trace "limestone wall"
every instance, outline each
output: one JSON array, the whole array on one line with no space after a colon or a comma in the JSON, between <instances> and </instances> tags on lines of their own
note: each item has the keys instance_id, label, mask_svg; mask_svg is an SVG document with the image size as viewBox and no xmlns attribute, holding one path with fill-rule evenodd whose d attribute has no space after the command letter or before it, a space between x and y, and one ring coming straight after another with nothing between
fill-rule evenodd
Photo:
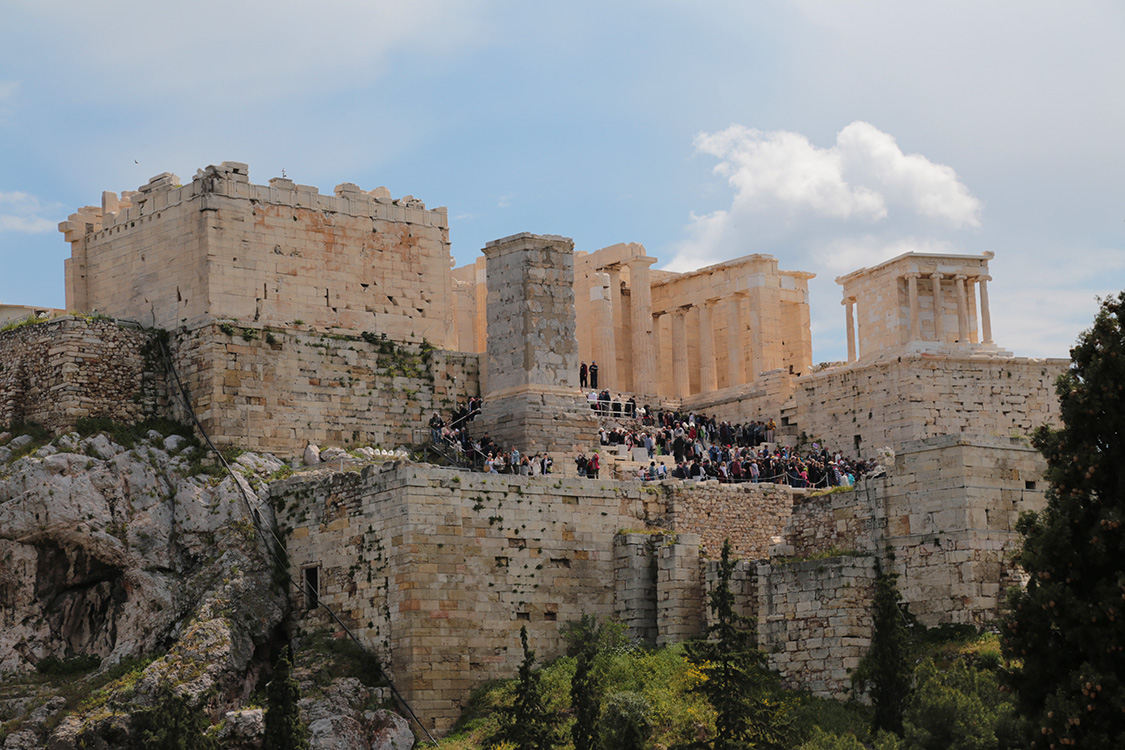
<instances>
[{"instance_id":1,"label":"limestone wall","mask_svg":"<svg viewBox=\"0 0 1125 750\"><path fill-rule=\"evenodd\" d=\"M768 656L770 667L779 670L788 685L801 688L821 697L842 697L850 689L850 676L870 645L875 569L874 556L853 557L849 556L788 563L762 564L758 566L759 592L758 632L759 646Z\"/></svg>"},{"instance_id":2,"label":"limestone wall","mask_svg":"<svg viewBox=\"0 0 1125 750\"><path fill-rule=\"evenodd\" d=\"M836 368L796 379L793 399L796 407L794 419L800 432L824 445L864 456L873 455L877 448L935 436L965 432L982 435L1026 435L1042 424L1058 422L1058 405L1053 383L1068 365L1066 360L916 354L871 364Z\"/></svg>"},{"instance_id":3,"label":"limestone wall","mask_svg":"<svg viewBox=\"0 0 1125 750\"><path fill-rule=\"evenodd\" d=\"M72 429L80 417L99 417L129 423L164 414L167 397L165 374L159 358L151 348L153 341L150 333L106 319L90 319L69 316L24 326L0 334L0 424L20 421L37 423L56 433Z\"/></svg>"},{"instance_id":4,"label":"limestone wall","mask_svg":"<svg viewBox=\"0 0 1125 750\"><path fill-rule=\"evenodd\" d=\"M479 356L404 344L372 335L330 334L308 327L283 327L249 323L211 322L193 329L177 331L172 340L178 371L192 397L197 414L217 445L229 445L286 456L299 455L306 444L347 446L368 443L387 448L428 440L427 422L436 409L446 418L455 405L478 393Z\"/></svg>"},{"instance_id":5,"label":"limestone wall","mask_svg":"<svg viewBox=\"0 0 1125 750\"><path fill-rule=\"evenodd\" d=\"M423 338L440 347L454 348L448 223L445 209L429 210L410 196L393 201L385 189L366 192L349 183L337 186L334 196L320 195L316 188L279 178L266 185L251 185L245 164L228 162L200 171L192 181L181 186L176 175L159 175L138 191L122 196L107 192L102 207L85 207L60 225L73 249L66 266L68 309L98 311L160 327L195 326L210 318L232 318L284 326L300 319L307 324L374 331L400 341L420 342Z\"/></svg>"},{"instance_id":6,"label":"limestone wall","mask_svg":"<svg viewBox=\"0 0 1125 750\"><path fill-rule=\"evenodd\" d=\"M643 525L645 500L635 486L612 482L472 474L421 466L403 466L333 478L320 475L292 479L273 488L277 504L286 504L278 519L290 529L288 549L295 574L312 565L320 565L321 594L365 638L389 652L389 661L398 685L418 713L444 731L456 717L471 688L488 679L514 675L521 657L518 632L525 624L539 659L551 659L563 650L558 627L587 613L605 619L615 615L615 568L614 537L619 529Z\"/></svg>"},{"instance_id":7,"label":"limestone wall","mask_svg":"<svg viewBox=\"0 0 1125 750\"><path fill-rule=\"evenodd\" d=\"M845 550L881 555L889 548L896 556L892 568L900 574L898 586L912 613L927 627L943 623L984 623L994 620L1001 613L1004 586L1020 577L1010 560L1020 540L1014 528L1020 512L1040 509L1045 506L1043 472L1046 466L1040 454L1020 439L957 435L909 443L900 450L886 476L865 481L856 490L798 501L784 533L785 545L777 550L781 554L804 557Z\"/></svg>"}]
</instances>

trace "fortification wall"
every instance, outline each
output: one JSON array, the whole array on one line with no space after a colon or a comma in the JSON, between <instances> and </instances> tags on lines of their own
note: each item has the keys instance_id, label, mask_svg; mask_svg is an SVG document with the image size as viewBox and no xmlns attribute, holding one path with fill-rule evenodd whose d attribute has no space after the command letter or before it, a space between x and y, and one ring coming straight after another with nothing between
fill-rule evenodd
<instances>
[{"instance_id":1,"label":"fortification wall","mask_svg":"<svg viewBox=\"0 0 1125 750\"><path fill-rule=\"evenodd\" d=\"M300 454L308 443L344 446L368 443L391 448L428 439L427 422L435 410L447 417L456 404L478 394L479 356L402 343L370 335L333 334L306 327L266 326L260 323L209 323L194 328L178 330L173 337L173 350L178 370L192 398L197 415L217 445L231 445L288 456Z\"/></svg>"},{"instance_id":2,"label":"fortification wall","mask_svg":"<svg viewBox=\"0 0 1125 750\"><path fill-rule=\"evenodd\" d=\"M366 192L348 182L336 187L334 196L320 195L315 187L298 185L287 179L272 179L269 185L250 185L246 165L229 162L200 171L190 183L181 186L176 175L164 174L122 199L107 192L101 208L86 207L60 225L73 249L66 267L68 309L99 311L161 327L195 326L212 317L286 326L299 319L308 324L385 333L394 340L419 342L424 338L442 348L454 348L448 222L445 209L429 210L410 196L393 201L385 189Z\"/></svg>"},{"instance_id":3,"label":"fortification wall","mask_svg":"<svg viewBox=\"0 0 1125 750\"><path fill-rule=\"evenodd\" d=\"M871 556L852 557L848 556L797 562L766 563L759 565L758 632L759 647L767 654L770 667L779 671L788 685L801 688L821 697L843 697L850 688L850 677L870 645L875 571L875 558Z\"/></svg>"},{"instance_id":4,"label":"fortification wall","mask_svg":"<svg viewBox=\"0 0 1125 750\"><path fill-rule=\"evenodd\" d=\"M968 357L923 354L909 355L869 365L851 365L805 376L795 380L795 420L799 429L811 440L868 455L877 448L935 436L968 432L975 435L1025 435L1044 423L1057 423L1059 414L1053 383L1067 366L1067 360L996 357Z\"/></svg>"},{"instance_id":5,"label":"fortification wall","mask_svg":"<svg viewBox=\"0 0 1125 750\"><path fill-rule=\"evenodd\" d=\"M521 659L518 630L527 625L531 646L542 660L557 656L562 648L558 625L587 613L603 619L614 616L614 537L619 529L644 524L645 500L635 487L612 482L475 474L417 466L400 466L341 478L294 478L274 488L275 498L286 503L278 518L289 528L288 550L294 570L320 564L321 594L367 642L378 643L388 655L398 685L420 715L434 719L440 732L450 727L472 688L485 680L514 674Z\"/></svg>"},{"instance_id":6,"label":"fortification wall","mask_svg":"<svg viewBox=\"0 0 1125 750\"><path fill-rule=\"evenodd\" d=\"M781 535L792 512L794 499L792 490L784 486L745 483L726 485L711 481L688 485L672 480L662 483L667 494L666 506L668 510L667 527L682 532L699 535L701 555L717 558L721 553L724 540L731 539L733 556L753 560L766 559L773 538Z\"/></svg>"},{"instance_id":7,"label":"fortification wall","mask_svg":"<svg viewBox=\"0 0 1125 750\"><path fill-rule=\"evenodd\" d=\"M518 629L527 625L531 644L541 659L553 658L564 649L558 626L584 614L624 620L635 636L647 643L673 642L700 635L707 618L699 535L686 528L670 528L671 519L700 519L707 513L688 508L694 501L715 509L714 497L726 491L735 496L728 508L744 505L747 517L765 496L724 487L672 485L665 494L636 482L476 474L419 465L395 465L348 473L317 472L274 484L271 488L295 577L315 567L320 594L365 641L378 647L392 668L398 684L422 715L434 717L441 732L454 720L472 688L484 680L514 675L520 661ZM331 626L321 615L310 613L303 627Z\"/></svg>"},{"instance_id":8,"label":"fortification wall","mask_svg":"<svg viewBox=\"0 0 1125 750\"><path fill-rule=\"evenodd\" d=\"M163 366L153 346L152 333L109 320L68 316L49 321L27 325L0 334L0 424L19 422L37 423L56 433L72 429L80 417L106 418L129 423L164 414L168 391Z\"/></svg>"},{"instance_id":9,"label":"fortification wall","mask_svg":"<svg viewBox=\"0 0 1125 750\"><path fill-rule=\"evenodd\" d=\"M856 490L797 501L785 533L785 544L775 551L786 556L807 557L843 551L853 551L882 556L888 547L896 556L890 568L899 573L898 587L913 614L927 627L943 623L986 623L1000 615L1004 587L1020 576L1010 559L1020 540L1014 526L1021 512L1045 507L1042 455L1019 439L958 435L913 442L903 446L885 477L866 480Z\"/></svg>"}]
</instances>

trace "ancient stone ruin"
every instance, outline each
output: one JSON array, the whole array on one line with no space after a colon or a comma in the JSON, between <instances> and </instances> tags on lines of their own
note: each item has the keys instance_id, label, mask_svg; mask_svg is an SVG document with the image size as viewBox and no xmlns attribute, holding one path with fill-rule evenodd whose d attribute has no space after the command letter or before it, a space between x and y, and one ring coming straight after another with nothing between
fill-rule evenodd
<instances>
[{"instance_id":1,"label":"ancient stone ruin","mask_svg":"<svg viewBox=\"0 0 1125 750\"><path fill-rule=\"evenodd\" d=\"M488 244L474 265L452 269L446 209L343 183L329 196L283 178L254 186L243 163L226 162L199 171L187 185L166 172L134 192L103 194L100 207L84 207L59 226L73 248L66 267L68 310L85 313L0 333L0 422L34 421L62 433L83 416L132 421L155 414L184 420L176 384L159 352L161 336L201 425L215 442L295 459L310 445L389 448L426 442L428 417L481 395L485 405L474 427L521 449L556 453L556 474L538 477L477 474L410 461L296 475L269 488L300 589L289 592L305 629L331 625L311 604L324 601L384 659L400 688L430 727L448 729L475 684L516 671L519 627L526 626L541 658L560 653L559 624L585 614L620 618L641 641L657 644L697 636L707 623L706 594L722 539L730 537L739 555L739 607L757 618L759 642L788 681L824 695L841 695L868 643L874 565L892 549L904 599L922 623L984 623L998 616L1005 587L1020 580L1010 561L1017 513L1043 504L1042 460L1025 442L1030 430L1059 416L1052 385L1066 362L1015 357L992 342L987 290L989 254L957 256L913 253L841 277L849 361L827 368L813 368L806 272L779 270L776 258L758 253L681 275L659 270L639 243L577 251L566 237L521 233ZM734 422L774 418L780 444L813 443L862 457L881 455L881 471L854 491L818 496L782 485L575 478L568 457L597 449L598 422L577 382L579 362L598 362L602 387L663 409L710 414Z\"/></svg>"}]
</instances>

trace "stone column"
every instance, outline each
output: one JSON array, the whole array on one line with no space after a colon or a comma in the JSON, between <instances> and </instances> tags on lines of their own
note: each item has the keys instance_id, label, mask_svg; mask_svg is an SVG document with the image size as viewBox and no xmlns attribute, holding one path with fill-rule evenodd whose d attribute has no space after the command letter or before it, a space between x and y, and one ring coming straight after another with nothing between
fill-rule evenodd
<instances>
[{"instance_id":1,"label":"stone column","mask_svg":"<svg viewBox=\"0 0 1125 750\"><path fill-rule=\"evenodd\" d=\"M623 387L619 375L617 342L618 338L618 329L623 311L620 268L614 264L603 269L608 276L608 288L612 319L610 347L606 355L607 365L602 366L600 360L599 383L604 383L603 388L608 387L619 390Z\"/></svg>"},{"instance_id":2,"label":"stone column","mask_svg":"<svg viewBox=\"0 0 1125 750\"><path fill-rule=\"evenodd\" d=\"M992 337L987 282L991 280L991 276L983 275L978 278L980 291L980 312L982 328L982 343L990 345L994 343Z\"/></svg>"},{"instance_id":3,"label":"stone column","mask_svg":"<svg viewBox=\"0 0 1125 750\"><path fill-rule=\"evenodd\" d=\"M909 313L909 341L916 341L921 339L917 280L920 274L914 273L906 274L908 285Z\"/></svg>"},{"instance_id":4,"label":"stone column","mask_svg":"<svg viewBox=\"0 0 1125 750\"><path fill-rule=\"evenodd\" d=\"M683 306L672 311L672 353L674 386L675 396L682 398L690 395L689 368L686 329L686 315L691 306Z\"/></svg>"},{"instance_id":5,"label":"stone column","mask_svg":"<svg viewBox=\"0 0 1125 750\"><path fill-rule=\"evenodd\" d=\"M598 388L603 389L611 385L617 387L611 362L616 359L615 351L614 318L610 287L611 277L605 273L593 273L591 277L590 301L592 334L592 361L598 363Z\"/></svg>"},{"instance_id":6,"label":"stone column","mask_svg":"<svg viewBox=\"0 0 1125 750\"><path fill-rule=\"evenodd\" d=\"M846 298L842 303L846 308L846 324L847 346L847 361L851 363L856 361L856 342L854 316L854 310L855 298Z\"/></svg>"},{"instance_id":7,"label":"stone column","mask_svg":"<svg viewBox=\"0 0 1125 750\"><path fill-rule=\"evenodd\" d=\"M958 274L954 278L956 285L957 318L958 322L958 343L969 343L968 324L968 310L965 284L966 276L962 274Z\"/></svg>"},{"instance_id":8,"label":"stone column","mask_svg":"<svg viewBox=\"0 0 1125 750\"><path fill-rule=\"evenodd\" d=\"M718 374L715 370L714 353L714 327L711 322L711 312L714 299L705 299L699 308L700 312L700 391L707 395L713 390L718 390L719 386Z\"/></svg>"},{"instance_id":9,"label":"stone column","mask_svg":"<svg viewBox=\"0 0 1125 750\"><path fill-rule=\"evenodd\" d=\"M944 323L944 304L942 294L941 283L943 276L941 273L933 273L931 277L933 285L933 301L934 323L935 340L940 343L943 343L945 338Z\"/></svg>"},{"instance_id":10,"label":"stone column","mask_svg":"<svg viewBox=\"0 0 1125 750\"><path fill-rule=\"evenodd\" d=\"M728 370L728 385L733 386L747 382L746 376L744 340L744 335L741 311L741 304L742 294L736 294L728 298Z\"/></svg>"},{"instance_id":11,"label":"stone column","mask_svg":"<svg viewBox=\"0 0 1125 750\"><path fill-rule=\"evenodd\" d=\"M632 389L635 393L653 395L657 393L658 374L655 350L651 289L649 266L657 261L653 257L634 257L624 261L630 272L631 311L632 377Z\"/></svg>"},{"instance_id":12,"label":"stone column","mask_svg":"<svg viewBox=\"0 0 1125 750\"><path fill-rule=\"evenodd\" d=\"M589 450L597 441L597 421L577 387L578 354L574 299L573 240L559 236L522 233L488 243L483 250L487 265L488 313L487 385L482 412L474 424L476 435L490 434L494 441L530 452L568 452Z\"/></svg>"}]
</instances>

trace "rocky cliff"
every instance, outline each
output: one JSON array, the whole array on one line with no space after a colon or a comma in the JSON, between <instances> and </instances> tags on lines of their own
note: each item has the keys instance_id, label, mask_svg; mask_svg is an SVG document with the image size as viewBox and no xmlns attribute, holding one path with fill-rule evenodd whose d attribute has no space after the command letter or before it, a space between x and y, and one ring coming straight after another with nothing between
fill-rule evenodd
<instances>
[{"instance_id":1,"label":"rocky cliff","mask_svg":"<svg viewBox=\"0 0 1125 750\"><path fill-rule=\"evenodd\" d=\"M262 710L246 707L267 680L273 653L286 641L287 585L251 518L254 512L265 529L273 529L272 510L264 500L270 476L285 469L274 457L243 454L234 460L234 477L210 468L199 446L182 436L151 431L117 438L71 433L43 445L34 435L0 433L0 718L0 744L5 748L137 747L134 717L173 694L213 725L208 732L224 747L257 747L260 743ZM312 696L301 703L302 715L313 727L313 747L368 748L380 737L408 747L413 738L400 717L375 709L383 694L354 680L312 679L325 671L313 652L298 653L298 672ZM235 482L247 490L248 504Z\"/></svg>"}]
</instances>

